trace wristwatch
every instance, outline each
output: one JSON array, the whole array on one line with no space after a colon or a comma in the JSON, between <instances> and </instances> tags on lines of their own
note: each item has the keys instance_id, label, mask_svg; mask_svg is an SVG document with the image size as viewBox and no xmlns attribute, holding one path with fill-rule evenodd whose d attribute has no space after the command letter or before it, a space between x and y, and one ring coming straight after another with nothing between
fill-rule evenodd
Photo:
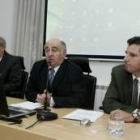
<instances>
[{"instance_id":1,"label":"wristwatch","mask_svg":"<svg viewBox=\"0 0 140 140\"><path fill-rule=\"evenodd\" d=\"M140 121L140 113L139 109L137 109L132 112L133 122L138 123L136 122Z\"/></svg>"}]
</instances>

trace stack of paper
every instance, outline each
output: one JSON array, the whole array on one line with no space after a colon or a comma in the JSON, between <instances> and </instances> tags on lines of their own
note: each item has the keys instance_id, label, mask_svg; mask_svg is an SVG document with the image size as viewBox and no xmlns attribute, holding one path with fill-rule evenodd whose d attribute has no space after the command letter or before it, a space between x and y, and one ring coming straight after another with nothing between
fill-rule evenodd
<instances>
[{"instance_id":1,"label":"stack of paper","mask_svg":"<svg viewBox=\"0 0 140 140\"><path fill-rule=\"evenodd\" d=\"M95 122L99 117L103 115L103 112L96 111L92 111L80 109L78 109L76 110L71 113L70 113L63 117L65 119L66 119L81 120L87 118L85 119L90 119L91 122Z\"/></svg>"},{"instance_id":2,"label":"stack of paper","mask_svg":"<svg viewBox=\"0 0 140 140\"><path fill-rule=\"evenodd\" d=\"M25 102L13 104L10 104L9 106L23 109L32 110L42 107L43 106L39 103L35 103L27 101Z\"/></svg>"}]
</instances>

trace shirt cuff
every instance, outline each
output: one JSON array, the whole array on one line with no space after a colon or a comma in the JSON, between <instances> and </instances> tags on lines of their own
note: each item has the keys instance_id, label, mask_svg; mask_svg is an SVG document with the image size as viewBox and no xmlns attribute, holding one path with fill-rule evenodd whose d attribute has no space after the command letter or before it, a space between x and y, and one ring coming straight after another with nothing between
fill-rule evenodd
<instances>
[{"instance_id":1,"label":"shirt cuff","mask_svg":"<svg viewBox=\"0 0 140 140\"><path fill-rule=\"evenodd\" d=\"M52 96L51 95L50 103L50 107L52 107L56 104L55 103Z\"/></svg>"}]
</instances>

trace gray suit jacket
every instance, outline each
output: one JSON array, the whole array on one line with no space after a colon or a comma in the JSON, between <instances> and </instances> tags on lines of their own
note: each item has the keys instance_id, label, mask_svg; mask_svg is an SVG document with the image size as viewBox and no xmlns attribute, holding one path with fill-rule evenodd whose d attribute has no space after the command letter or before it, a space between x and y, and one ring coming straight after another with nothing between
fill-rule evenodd
<instances>
[{"instance_id":1,"label":"gray suit jacket","mask_svg":"<svg viewBox=\"0 0 140 140\"><path fill-rule=\"evenodd\" d=\"M103 103L104 112L109 113L114 110L119 109L129 112L131 112L137 108L131 106L132 94L133 82L132 78L132 74L126 71L124 67L124 65L120 65L115 67L112 70L112 77L111 82L106 93Z\"/></svg>"}]
</instances>

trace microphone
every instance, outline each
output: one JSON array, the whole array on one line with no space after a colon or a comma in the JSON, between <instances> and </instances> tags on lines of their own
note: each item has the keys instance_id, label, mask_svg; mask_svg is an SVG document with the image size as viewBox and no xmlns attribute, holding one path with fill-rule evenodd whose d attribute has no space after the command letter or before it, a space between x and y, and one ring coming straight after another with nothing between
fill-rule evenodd
<instances>
[{"instance_id":1,"label":"microphone","mask_svg":"<svg viewBox=\"0 0 140 140\"><path fill-rule=\"evenodd\" d=\"M46 106L48 105L47 102L47 94L49 94L48 86L49 82L48 77L47 78L47 80L45 93L46 95L44 105L44 109L40 110L41 109L37 110L37 119L40 121L46 121L53 120L58 118L58 115L56 113L50 112L51 110ZM49 65L48 70L48 74L46 75L49 76L49 69L53 67L51 67L51 62L48 62L48 67Z\"/></svg>"},{"instance_id":2,"label":"microphone","mask_svg":"<svg viewBox=\"0 0 140 140\"><path fill-rule=\"evenodd\" d=\"M46 96L44 104L44 110L50 111L51 110L47 108L47 93L49 93L48 89L49 79L48 81L49 74L49 70L51 67L51 62L48 62L48 70L47 77L46 88L45 92Z\"/></svg>"},{"instance_id":3,"label":"microphone","mask_svg":"<svg viewBox=\"0 0 140 140\"><path fill-rule=\"evenodd\" d=\"M48 91L46 90L45 89L46 98L45 96L44 106L44 110L49 111L51 110L46 106L48 106L47 99L47 95Z\"/></svg>"}]
</instances>

